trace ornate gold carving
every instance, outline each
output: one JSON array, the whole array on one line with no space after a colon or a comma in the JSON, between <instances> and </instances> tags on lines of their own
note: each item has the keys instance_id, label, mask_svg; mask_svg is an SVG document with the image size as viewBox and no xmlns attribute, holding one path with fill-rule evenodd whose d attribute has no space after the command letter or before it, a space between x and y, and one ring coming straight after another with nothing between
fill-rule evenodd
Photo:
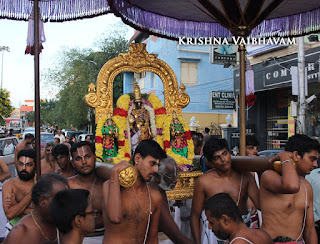
<instances>
[{"instance_id":1,"label":"ornate gold carving","mask_svg":"<svg viewBox=\"0 0 320 244\"><path fill-rule=\"evenodd\" d=\"M178 176L178 181L176 186L174 190L165 192L167 193L168 200L181 200L188 199L192 198L193 194L194 186L196 179L203 174L201 171L193 171L191 172L180 172Z\"/></svg>"},{"instance_id":2,"label":"ornate gold carving","mask_svg":"<svg viewBox=\"0 0 320 244\"><path fill-rule=\"evenodd\" d=\"M146 50L146 44L130 44L130 49L128 53L121 54L117 57L108 61L101 69L97 79L97 85L96 92L90 83L89 92L85 98L86 103L91 107L95 108L96 112L96 121L99 121L102 117L106 116L109 112L113 112L113 83L115 76L122 72L129 71L137 73L146 72L152 72L158 75L163 82L165 99L165 108L170 113L176 111L178 115L182 116L182 108L186 107L190 100L189 96L185 93L185 89L180 88L181 92L179 92L178 81L173 71L168 64L161 60L156 58L155 54L149 54Z\"/></svg>"},{"instance_id":3,"label":"ornate gold carving","mask_svg":"<svg viewBox=\"0 0 320 244\"><path fill-rule=\"evenodd\" d=\"M119 177L120 185L124 187L129 187L133 186L137 179L137 174L134 168L132 167L127 167L127 168L121 171L120 170Z\"/></svg>"},{"instance_id":4,"label":"ornate gold carving","mask_svg":"<svg viewBox=\"0 0 320 244\"><path fill-rule=\"evenodd\" d=\"M88 93L85 97L85 102L91 107L96 107L98 104L98 98L95 92L96 90L95 86L92 82L88 87L89 87L88 89Z\"/></svg>"},{"instance_id":5,"label":"ornate gold carving","mask_svg":"<svg viewBox=\"0 0 320 244\"><path fill-rule=\"evenodd\" d=\"M88 87L89 87L88 90L88 92L95 92L96 90L95 86L92 82Z\"/></svg>"}]
</instances>

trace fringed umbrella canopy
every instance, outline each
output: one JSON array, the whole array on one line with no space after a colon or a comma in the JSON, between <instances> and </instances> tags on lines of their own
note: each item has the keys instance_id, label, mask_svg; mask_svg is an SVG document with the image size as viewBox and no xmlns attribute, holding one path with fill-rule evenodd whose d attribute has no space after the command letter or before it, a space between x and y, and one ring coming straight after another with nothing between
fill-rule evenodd
<instances>
[{"instance_id":1,"label":"fringed umbrella canopy","mask_svg":"<svg viewBox=\"0 0 320 244\"><path fill-rule=\"evenodd\" d=\"M110 9L107 0L0 0L0 19L7 19L27 21L34 8L34 52L35 96L35 127L36 149L36 168L37 178L41 177L40 150L40 77L39 55L40 51L39 38L39 23L40 15L44 21L60 22L93 17L109 13Z\"/></svg>"},{"instance_id":2,"label":"fringed umbrella canopy","mask_svg":"<svg viewBox=\"0 0 320 244\"><path fill-rule=\"evenodd\" d=\"M226 37L237 36L244 37L253 36L258 37L275 36L288 37L299 36L320 31L320 0L314 0L303 1L299 0L174 0L108 0L112 12L121 17L124 22L142 31L172 39L176 39L180 37ZM245 44L239 45L240 59L240 155L245 156L245 132L246 128L245 107Z\"/></svg>"},{"instance_id":3,"label":"fringed umbrella canopy","mask_svg":"<svg viewBox=\"0 0 320 244\"><path fill-rule=\"evenodd\" d=\"M50 21L51 22L60 22L79 19L86 18L90 18L108 13L110 12L110 9L107 0L39 0L40 13L42 17L44 22ZM28 0L0 0L0 18L3 18L17 20L22 20L27 21L31 13L33 7L34 1Z\"/></svg>"},{"instance_id":4,"label":"fringed umbrella canopy","mask_svg":"<svg viewBox=\"0 0 320 244\"><path fill-rule=\"evenodd\" d=\"M241 36L253 36L257 37L268 36L298 36L320 31L320 0L314 0L303 1L299 0L230 0L226 1L220 0L151 0L108 0L111 10L118 16L122 17L123 21L137 29L150 32L155 35L166 36L170 38L178 38L179 36L198 37L220 37Z\"/></svg>"}]
</instances>

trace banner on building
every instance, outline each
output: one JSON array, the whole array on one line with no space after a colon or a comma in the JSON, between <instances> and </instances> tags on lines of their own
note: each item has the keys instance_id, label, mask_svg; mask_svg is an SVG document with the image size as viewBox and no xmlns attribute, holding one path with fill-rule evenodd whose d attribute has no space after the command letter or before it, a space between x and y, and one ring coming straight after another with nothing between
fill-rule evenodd
<instances>
[{"instance_id":1,"label":"banner on building","mask_svg":"<svg viewBox=\"0 0 320 244\"><path fill-rule=\"evenodd\" d=\"M213 45L211 49L210 50L210 62L214 64L222 64L228 67L231 65L235 65L237 60L237 52L238 46L236 45Z\"/></svg>"},{"instance_id":2,"label":"banner on building","mask_svg":"<svg viewBox=\"0 0 320 244\"><path fill-rule=\"evenodd\" d=\"M236 108L236 102L234 98L234 94L233 91L211 91L210 93L211 104L210 102L211 108L209 109L216 110L235 110Z\"/></svg>"}]
</instances>

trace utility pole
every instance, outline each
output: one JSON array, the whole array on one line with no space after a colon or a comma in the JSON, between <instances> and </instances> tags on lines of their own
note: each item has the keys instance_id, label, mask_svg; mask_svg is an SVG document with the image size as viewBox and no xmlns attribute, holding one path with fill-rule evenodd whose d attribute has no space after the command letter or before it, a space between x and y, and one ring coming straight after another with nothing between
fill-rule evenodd
<instances>
[{"instance_id":1,"label":"utility pole","mask_svg":"<svg viewBox=\"0 0 320 244\"><path fill-rule=\"evenodd\" d=\"M0 46L0 50L2 53L2 58L1 73L1 90L3 87L3 74L4 58L4 51L10 52L10 48L7 46Z\"/></svg>"},{"instance_id":2,"label":"utility pole","mask_svg":"<svg viewBox=\"0 0 320 244\"><path fill-rule=\"evenodd\" d=\"M304 37L302 36L303 37L298 37L298 63L299 83L299 103L298 124L298 131L301 135L306 133L305 114L306 109L305 92L306 89L305 84L305 53L304 46L305 48L304 41Z\"/></svg>"}]
</instances>

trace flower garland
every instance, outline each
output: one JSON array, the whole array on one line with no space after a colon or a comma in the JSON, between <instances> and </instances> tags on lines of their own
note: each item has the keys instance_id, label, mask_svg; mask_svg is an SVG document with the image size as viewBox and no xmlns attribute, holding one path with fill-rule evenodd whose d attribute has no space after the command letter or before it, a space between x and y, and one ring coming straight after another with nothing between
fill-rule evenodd
<instances>
[{"instance_id":1,"label":"flower garland","mask_svg":"<svg viewBox=\"0 0 320 244\"><path fill-rule=\"evenodd\" d=\"M172 121L173 117L169 114L164 121L163 126L164 129L163 134L164 147L167 154L168 155L175 159L178 165L183 166L190 166L192 165L192 161L194 157L194 146L193 141L191 137L191 133L188 125L185 121L181 116L178 116L179 121L180 121L185 131L185 135L184 135L187 142L188 153L188 157L186 158L174 153L172 150L171 146L170 131L170 125ZM189 170L189 167L185 167L186 169L188 168Z\"/></svg>"},{"instance_id":2,"label":"flower garland","mask_svg":"<svg viewBox=\"0 0 320 244\"><path fill-rule=\"evenodd\" d=\"M251 93L245 97L245 102L249 107L252 106L253 106L257 99L256 95L253 93Z\"/></svg>"},{"instance_id":3,"label":"flower garland","mask_svg":"<svg viewBox=\"0 0 320 244\"><path fill-rule=\"evenodd\" d=\"M117 103L117 107L114 112L114 116L112 118L114 122L119 128L118 147L118 152L117 157L106 159L112 163L116 164L124 160L130 160L130 146L127 135L126 120L128 114L127 109L128 111L128 105L130 101L130 97L127 95L123 95L118 99ZM103 153L102 136L103 138L102 132L102 128L104 124L108 117L109 116L105 116L97 122L96 135L96 144L95 142L96 150L96 155L102 158Z\"/></svg>"},{"instance_id":4,"label":"flower garland","mask_svg":"<svg viewBox=\"0 0 320 244\"><path fill-rule=\"evenodd\" d=\"M127 119L130 100L130 99L129 95L125 94L125 95L120 96L118 100L117 101L117 107L114 112L115 123L116 121L119 123L118 128L119 126L119 131L123 134L123 138L120 139L120 132L119 135L119 140L123 140L124 141L124 145L123 146L117 145L119 146L119 150L118 151L119 157L114 158L113 164L114 163L118 163L122 161L123 160L127 160L127 161L131 159L131 155L130 142L128 134L130 134L128 131L128 124Z\"/></svg>"},{"instance_id":5,"label":"flower garland","mask_svg":"<svg viewBox=\"0 0 320 244\"><path fill-rule=\"evenodd\" d=\"M114 111L114 115L112 118L115 123L119 128L118 148L118 152L117 157L109 158L110 162L115 164L120 162L123 160L130 160L131 156L130 125L129 127L128 116L131 112L133 108L133 103L130 99L129 95L125 94L120 97L117 102L117 106ZM164 144L163 135L164 130L163 128L164 122L167 117L166 115L166 111L160 99L155 95L149 94L146 100L142 99L146 109L150 114L150 125L152 133L156 136L155 140L157 141L162 148L165 148ZM103 151L102 140L102 128L107 118L105 115L97 124L96 135L96 155L102 158ZM187 125L183 125L185 129L189 130ZM192 144L192 153L193 151L193 142ZM189 149L189 141L188 143L188 151ZM179 159L175 159L180 163ZM170 139L170 133L169 135L169 141ZM186 160L185 158L181 160ZM189 152L188 157L189 159Z\"/></svg>"},{"instance_id":6,"label":"flower garland","mask_svg":"<svg viewBox=\"0 0 320 244\"><path fill-rule=\"evenodd\" d=\"M163 138L162 139L163 127L163 123L166 117L166 111L161 101L156 95L150 94L148 98L148 100L152 105L154 109L155 118L156 126L156 140L160 146L164 149Z\"/></svg>"}]
</instances>

